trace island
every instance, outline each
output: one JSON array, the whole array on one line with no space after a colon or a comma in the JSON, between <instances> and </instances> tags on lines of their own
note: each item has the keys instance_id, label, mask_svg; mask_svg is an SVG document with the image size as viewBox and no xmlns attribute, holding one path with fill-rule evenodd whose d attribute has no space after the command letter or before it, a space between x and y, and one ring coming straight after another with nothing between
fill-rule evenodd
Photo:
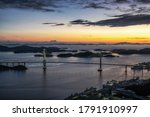
<instances>
[{"instance_id":1,"label":"island","mask_svg":"<svg viewBox=\"0 0 150 117\"><path fill-rule=\"evenodd\" d=\"M12 70L19 71L23 71L27 70L27 67L23 65L10 66L4 65L0 65L0 71L7 71Z\"/></svg>"},{"instance_id":2,"label":"island","mask_svg":"<svg viewBox=\"0 0 150 117\"><path fill-rule=\"evenodd\" d=\"M68 52L72 53L70 52L76 53L79 51L77 50L70 49L66 48L52 47L36 47L25 45L17 46L13 47L9 47L1 45L0 46L0 52L7 52L22 53L39 53L43 51L44 48L48 53L57 52ZM142 49L138 49L140 50L132 49L118 49L108 50L98 49L94 49L94 51L101 52L106 51L104 52L109 51L111 51L113 53L117 53L121 55L139 54L150 54L150 48L146 48ZM87 52L84 54L90 54L91 57L91 55L87 50L79 50L82 51ZM96 55L92 55L93 56L98 56ZM75 55L75 56L79 56L77 55L79 54Z\"/></svg>"},{"instance_id":3,"label":"island","mask_svg":"<svg viewBox=\"0 0 150 117\"><path fill-rule=\"evenodd\" d=\"M85 58L94 57L101 57L99 56L106 57L119 57L119 55L115 53L111 53L110 51L110 53L106 53L106 52L101 53L101 56L100 53L96 53L88 51L84 51L86 52L71 53L66 53L62 54L64 53L58 55L58 57L78 57L82 58L87 57Z\"/></svg>"},{"instance_id":4,"label":"island","mask_svg":"<svg viewBox=\"0 0 150 117\"><path fill-rule=\"evenodd\" d=\"M48 53L57 52L77 52L77 50L72 50L64 48L54 47L36 47L25 45L17 46L13 47L9 47L1 45L0 46L0 52L7 52L22 53L39 53L43 51L44 48Z\"/></svg>"},{"instance_id":5,"label":"island","mask_svg":"<svg viewBox=\"0 0 150 117\"><path fill-rule=\"evenodd\" d=\"M124 55L138 54L150 54L150 48L146 48L138 50L130 49L116 49L112 50L112 52Z\"/></svg>"}]
</instances>

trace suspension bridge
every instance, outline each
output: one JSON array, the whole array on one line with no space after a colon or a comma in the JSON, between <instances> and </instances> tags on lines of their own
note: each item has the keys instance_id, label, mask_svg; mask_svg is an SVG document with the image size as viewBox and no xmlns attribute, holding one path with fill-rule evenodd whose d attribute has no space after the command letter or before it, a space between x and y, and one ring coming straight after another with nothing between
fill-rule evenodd
<instances>
[{"instance_id":1,"label":"suspension bridge","mask_svg":"<svg viewBox=\"0 0 150 117\"><path fill-rule=\"evenodd\" d=\"M0 65L4 65L12 67L19 65L21 65L25 67L26 67L26 64L31 64L36 63L34 64L38 63L43 64L43 70L46 70L47 68L47 64L53 63L56 64L61 64L59 63L66 64L89 64L98 65L99 67L97 71L100 72L104 71L103 70L103 66L117 66L124 67L125 69L125 76L127 76L128 72L128 68L130 68L134 65L128 64L124 64L110 63L106 63L102 62L102 56L100 53L99 62L74 62L58 61L47 61L46 58L46 53L44 48L43 53L43 61L16 61L18 62L14 61L0 61Z\"/></svg>"}]
</instances>

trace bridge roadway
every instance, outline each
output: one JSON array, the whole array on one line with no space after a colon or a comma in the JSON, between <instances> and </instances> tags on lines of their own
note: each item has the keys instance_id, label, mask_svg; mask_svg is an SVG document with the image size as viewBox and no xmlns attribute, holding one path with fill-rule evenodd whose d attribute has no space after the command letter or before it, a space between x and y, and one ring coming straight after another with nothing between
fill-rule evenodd
<instances>
[{"instance_id":1,"label":"bridge roadway","mask_svg":"<svg viewBox=\"0 0 150 117\"><path fill-rule=\"evenodd\" d=\"M12 61L6 61L8 62L4 61L2 62L1 60L0 65L3 64L23 64L23 65L31 63L43 63L43 61L24 61L20 62L22 61L18 62ZM53 61L46 61L46 63L57 63L55 64L59 63L72 64L93 64L98 65L101 63L97 62L63 62L57 61L59 62L55 61L57 62ZM110 63L102 63L102 65L115 66L126 66L131 67L134 65L128 64L124 64Z\"/></svg>"}]
</instances>

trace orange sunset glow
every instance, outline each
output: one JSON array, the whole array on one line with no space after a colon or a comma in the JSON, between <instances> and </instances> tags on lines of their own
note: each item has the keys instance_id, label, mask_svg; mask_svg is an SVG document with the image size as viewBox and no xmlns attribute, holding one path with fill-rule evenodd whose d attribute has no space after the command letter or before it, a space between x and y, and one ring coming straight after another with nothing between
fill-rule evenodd
<instances>
[{"instance_id":1,"label":"orange sunset glow","mask_svg":"<svg viewBox=\"0 0 150 117\"><path fill-rule=\"evenodd\" d=\"M142 26L134 26L119 28L101 27L94 27L96 26L90 27L83 27L77 26L67 27L55 28L51 28L44 30L38 30L28 31L24 30L16 32L17 31L13 32L14 31L7 33L1 33L1 37L4 37L5 40L13 39L13 41L23 41L38 42L56 40L62 42L72 42L91 43L115 43L119 42L142 43L150 43L150 26L140 25Z\"/></svg>"},{"instance_id":2,"label":"orange sunset glow","mask_svg":"<svg viewBox=\"0 0 150 117\"><path fill-rule=\"evenodd\" d=\"M132 3L124 4L118 3L108 4L111 10L108 10L104 3L104 8L93 6L89 6L85 8L76 9L75 7L80 7L79 4L74 3L73 7L71 4L63 3L71 6L70 7L60 8L58 9L62 12L55 11L45 12L47 9L39 10L34 7L30 11L30 8L24 9L20 8L16 8L12 5L8 8L0 9L1 21L0 26L1 24L0 31L0 41L13 41L34 42L38 42L56 40L59 42L69 42L92 43L116 43L120 42L141 43L150 43L150 17L149 13L145 12L137 13L133 10L130 14L130 12L128 14L118 10L118 9L112 5L125 5L123 7L119 6L117 7L120 8L130 10L132 9L129 7ZM145 10L146 9L150 8L146 6L146 4L141 5L139 4L135 10L141 7L145 6ZM18 4L18 3L14 1L14 4ZM4 4L4 7L7 6L7 4ZM25 4L20 3L21 6ZM84 1L82 4L84 5ZM43 6L38 6L41 7ZM50 5L51 8L51 4Z\"/></svg>"}]
</instances>

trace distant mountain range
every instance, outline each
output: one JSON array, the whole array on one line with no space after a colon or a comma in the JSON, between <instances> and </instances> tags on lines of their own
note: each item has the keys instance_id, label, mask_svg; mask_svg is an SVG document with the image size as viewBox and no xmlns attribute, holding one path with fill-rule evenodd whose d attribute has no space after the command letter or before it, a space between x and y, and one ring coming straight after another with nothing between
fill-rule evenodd
<instances>
[{"instance_id":1,"label":"distant mountain range","mask_svg":"<svg viewBox=\"0 0 150 117\"><path fill-rule=\"evenodd\" d=\"M42 47L44 46L40 47L34 47L25 45L12 47L8 47L6 46L0 45L0 52L7 52L22 53L35 53L40 52L40 53L44 50L42 49L47 49L45 50L49 53L56 52L77 52L77 50L70 50L66 48L52 47ZM131 54L150 54L150 48L146 48L138 50L136 49L115 49L111 50L111 52L121 54L126 54L124 55ZM106 49L105 51L107 51Z\"/></svg>"},{"instance_id":2,"label":"distant mountain range","mask_svg":"<svg viewBox=\"0 0 150 117\"><path fill-rule=\"evenodd\" d=\"M3 45L39 45L43 44L44 45L69 45L67 44L76 45L144 45L142 44L146 45L150 45L150 43L134 43L126 42L112 43L114 44L106 43L86 43L82 42L84 43L78 42L79 43L75 42L77 43L69 42L59 42L55 40L51 40L53 41L43 42L22 42L8 41L0 41L0 44Z\"/></svg>"},{"instance_id":3,"label":"distant mountain range","mask_svg":"<svg viewBox=\"0 0 150 117\"><path fill-rule=\"evenodd\" d=\"M144 44L149 45L150 45L150 43L134 43L124 42L121 42L113 44L116 45L144 45L142 44L146 45Z\"/></svg>"},{"instance_id":4,"label":"distant mountain range","mask_svg":"<svg viewBox=\"0 0 150 117\"><path fill-rule=\"evenodd\" d=\"M73 52L76 50L68 50L56 47L42 47L44 46L38 47L34 47L25 45L9 47L1 45L0 46L0 52L7 52L22 53L39 53L43 52L43 48L44 50L45 48L48 53L55 52Z\"/></svg>"}]
</instances>

